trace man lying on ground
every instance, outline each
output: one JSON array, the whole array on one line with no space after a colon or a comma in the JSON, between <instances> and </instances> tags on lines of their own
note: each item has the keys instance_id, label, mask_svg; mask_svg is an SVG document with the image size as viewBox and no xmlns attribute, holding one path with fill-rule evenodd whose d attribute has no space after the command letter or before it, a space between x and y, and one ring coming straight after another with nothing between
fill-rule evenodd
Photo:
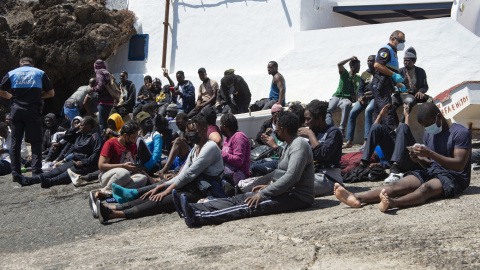
<instances>
[{"instance_id":1,"label":"man lying on ground","mask_svg":"<svg viewBox=\"0 0 480 270\"><path fill-rule=\"evenodd\" d=\"M392 208L404 208L424 204L427 200L435 198L449 198L459 194L469 186L471 175L471 134L466 128L458 124L447 122L436 105L432 103L424 103L418 107L417 118L419 123L425 127L426 132L423 139L425 146L417 145L410 150L410 158L421 165L424 169L406 173L403 178L385 187L362 194L354 194L335 183L335 196L342 202L352 207L359 208L362 204L379 203L379 210L384 212Z\"/></svg>"},{"instance_id":2,"label":"man lying on ground","mask_svg":"<svg viewBox=\"0 0 480 270\"><path fill-rule=\"evenodd\" d=\"M298 210L310 207L314 200L314 169L312 152L307 142L302 138L297 136L298 124L298 117L291 112L287 112L280 117L276 131L276 136L282 140L287 142L287 146L283 155L279 162L277 171L270 180L275 181L268 185L262 185L254 188L254 193L248 193L239 195L232 197L213 200L203 203L189 203L190 198L183 194L179 197L176 191L172 193L175 206L180 216L185 218L186 223L188 227L196 227L204 225L219 224L228 221L245 218Z\"/></svg>"}]
</instances>

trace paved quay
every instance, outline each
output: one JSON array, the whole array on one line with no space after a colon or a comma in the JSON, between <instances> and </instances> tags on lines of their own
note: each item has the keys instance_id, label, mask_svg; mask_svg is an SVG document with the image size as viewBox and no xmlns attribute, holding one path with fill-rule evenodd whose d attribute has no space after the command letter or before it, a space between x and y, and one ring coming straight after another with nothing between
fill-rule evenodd
<instances>
[{"instance_id":1,"label":"paved quay","mask_svg":"<svg viewBox=\"0 0 480 270\"><path fill-rule=\"evenodd\" d=\"M352 209L342 204L333 196L317 198L312 208L296 212L235 221L216 226L208 226L197 229L189 229L176 213L165 214L133 220L120 220L104 225L93 219L88 206L88 192L99 187L99 182L76 188L72 185L55 186L49 189L41 189L39 185L22 187L11 181L11 176L0 177L0 269L83 269L87 268L136 269L369 269L480 269L480 171L473 171L471 185L461 196L446 200L434 200L423 206L381 213L376 204L357 209ZM382 182L365 182L346 185L350 191L361 192L382 186Z\"/></svg>"}]
</instances>

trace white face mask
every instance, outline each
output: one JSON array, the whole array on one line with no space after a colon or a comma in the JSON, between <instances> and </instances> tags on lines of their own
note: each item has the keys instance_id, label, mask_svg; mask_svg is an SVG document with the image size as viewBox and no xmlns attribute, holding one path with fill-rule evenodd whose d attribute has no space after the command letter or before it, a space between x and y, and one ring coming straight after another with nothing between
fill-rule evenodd
<instances>
[{"instance_id":1,"label":"white face mask","mask_svg":"<svg viewBox=\"0 0 480 270\"><path fill-rule=\"evenodd\" d=\"M397 50L398 51L403 51L405 47L405 43L400 43L396 46Z\"/></svg>"},{"instance_id":2,"label":"white face mask","mask_svg":"<svg viewBox=\"0 0 480 270\"><path fill-rule=\"evenodd\" d=\"M436 124L437 120L437 116L436 119L436 121L431 125L427 127L425 127L426 132L427 132L433 135L439 134L442 130L442 121L440 126L436 126L438 125Z\"/></svg>"}]
</instances>

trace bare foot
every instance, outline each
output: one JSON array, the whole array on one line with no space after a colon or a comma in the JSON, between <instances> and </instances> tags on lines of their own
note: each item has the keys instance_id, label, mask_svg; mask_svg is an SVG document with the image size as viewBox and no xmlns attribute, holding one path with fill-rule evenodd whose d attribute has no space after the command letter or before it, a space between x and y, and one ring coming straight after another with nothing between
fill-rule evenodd
<instances>
[{"instance_id":1,"label":"bare foot","mask_svg":"<svg viewBox=\"0 0 480 270\"><path fill-rule=\"evenodd\" d=\"M348 140L342 147L342 149L351 148L353 145L352 141Z\"/></svg>"},{"instance_id":2,"label":"bare foot","mask_svg":"<svg viewBox=\"0 0 480 270\"><path fill-rule=\"evenodd\" d=\"M361 203L359 199L352 193L348 191L338 183L335 183L334 189L334 193L337 199L353 208L357 208L361 207Z\"/></svg>"},{"instance_id":3,"label":"bare foot","mask_svg":"<svg viewBox=\"0 0 480 270\"><path fill-rule=\"evenodd\" d=\"M95 193L95 197L100 200L105 200L107 197L105 193L105 192L102 191L98 191Z\"/></svg>"},{"instance_id":4,"label":"bare foot","mask_svg":"<svg viewBox=\"0 0 480 270\"><path fill-rule=\"evenodd\" d=\"M380 201L379 205L379 209L381 212L385 212L390 208L391 202L392 202L387 193L385 189L382 189L379 195Z\"/></svg>"}]
</instances>

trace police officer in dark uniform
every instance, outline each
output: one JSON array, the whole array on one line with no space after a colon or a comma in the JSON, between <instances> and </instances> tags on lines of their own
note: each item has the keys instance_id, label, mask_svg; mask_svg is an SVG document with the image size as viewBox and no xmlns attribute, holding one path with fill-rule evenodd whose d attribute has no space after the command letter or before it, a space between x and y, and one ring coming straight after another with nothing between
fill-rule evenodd
<instances>
[{"instance_id":1,"label":"police officer in dark uniform","mask_svg":"<svg viewBox=\"0 0 480 270\"><path fill-rule=\"evenodd\" d=\"M389 43L380 49L377 54L374 66L375 68L375 72L371 84L374 97L374 118L375 120L382 108L388 104L392 104L391 94L395 92L395 86L401 89L405 87L400 83L404 82L402 76L398 73L399 69L399 65L397 51L402 51L405 46L405 34L397 29L391 34ZM393 114L396 113L390 106L388 116L382 120L382 124L392 136L395 139L395 119Z\"/></svg>"},{"instance_id":2,"label":"police officer in dark uniform","mask_svg":"<svg viewBox=\"0 0 480 270\"><path fill-rule=\"evenodd\" d=\"M0 85L0 96L10 100L11 110L11 140L12 148L10 154L12 166L12 173L14 176L14 181L16 181L17 176L21 174L21 161L20 157L21 145L25 131L30 139L32 154L32 173L35 175L42 173L41 165L42 151L42 127L41 108L43 103L42 99L53 97L55 93L50 80L46 74L41 70L33 67L33 59L26 57L20 59L20 67L9 72L3 78Z\"/></svg>"}]
</instances>

